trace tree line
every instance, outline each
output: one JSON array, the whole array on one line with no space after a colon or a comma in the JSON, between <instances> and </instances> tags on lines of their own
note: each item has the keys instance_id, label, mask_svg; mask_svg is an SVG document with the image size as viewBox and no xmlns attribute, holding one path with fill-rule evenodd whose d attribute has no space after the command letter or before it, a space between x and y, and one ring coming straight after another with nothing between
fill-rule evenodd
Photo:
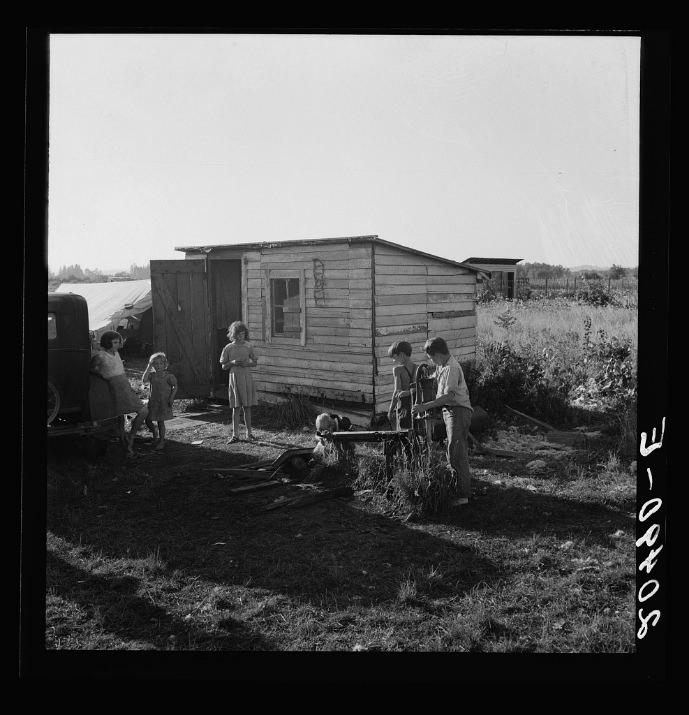
<instances>
[{"instance_id":1,"label":"tree line","mask_svg":"<svg viewBox=\"0 0 689 715\"><path fill-rule=\"evenodd\" d=\"M541 279L549 279L584 278L590 280L609 278L616 280L627 277L632 278L638 278L638 266L628 269L616 264L607 269L599 270L586 270L576 271L562 266L536 262L532 263L526 263L516 265L516 272L517 278ZM114 274L107 274L99 269L82 269L79 264L61 266L56 273L49 271L48 278L50 282L107 282L113 279L128 280L150 279L150 263L140 266L132 263L128 271L121 271Z\"/></svg>"},{"instance_id":2,"label":"tree line","mask_svg":"<svg viewBox=\"0 0 689 715\"><path fill-rule=\"evenodd\" d=\"M564 279L577 277L592 280L607 278L618 280L625 277L638 278L638 266L628 269L614 263L609 269L591 270L574 270L558 265L552 265L544 263L524 263L516 266L516 277L534 279Z\"/></svg>"},{"instance_id":3,"label":"tree line","mask_svg":"<svg viewBox=\"0 0 689 715\"><path fill-rule=\"evenodd\" d=\"M79 264L60 266L57 272L48 271L48 282L83 283L93 283L108 282L114 279L125 280L138 280L150 278L150 264L148 263L143 266L135 264L131 264L128 271L121 271L113 274L104 272L97 268L93 269L85 268L83 270Z\"/></svg>"}]
</instances>

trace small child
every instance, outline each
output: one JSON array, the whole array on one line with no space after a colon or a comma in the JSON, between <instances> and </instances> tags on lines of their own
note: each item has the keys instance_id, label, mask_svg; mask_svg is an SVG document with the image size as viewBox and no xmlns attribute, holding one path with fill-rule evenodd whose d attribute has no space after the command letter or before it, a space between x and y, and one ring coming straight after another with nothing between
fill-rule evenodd
<instances>
[{"instance_id":1,"label":"small child","mask_svg":"<svg viewBox=\"0 0 689 715\"><path fill-rule=\"evenodd\" d=\"M142 376L142 383L149 383L151 392L148 404L148 416L145 423L154 435L154 450L162 450L164 446L166 433L165 421L173 418L172 406L178 387L177 379L172 373L168 372L168 362L165 353L158 352L151 355L149 362Z\"/></svg>"},{"instance_id":2,"label":"small child","mask_svg":"<svg viewBox=\"0 0 689 715\"><path fill-rule=\"evenodd\" d=\"M339 461L342 458L352 458L356 452L353 444L348 442L337 442L332 439L332 432L353 431L353 425L349 419L335 414L321 413L316 417L316 426L317 444L314 450L313 455L315 459L324 460L331 456Z\"/></svg>"}]
</instances>

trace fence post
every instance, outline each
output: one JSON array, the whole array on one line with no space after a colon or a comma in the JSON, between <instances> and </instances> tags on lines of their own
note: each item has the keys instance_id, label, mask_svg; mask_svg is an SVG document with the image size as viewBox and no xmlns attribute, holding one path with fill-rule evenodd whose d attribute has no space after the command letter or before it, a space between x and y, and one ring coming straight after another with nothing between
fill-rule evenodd
<instances>
[{"instance_id":1,"label":"fence post","mask_svg":"<svg viewBox=\"0 0 689 715\"><path fill-rule=\"evenodd\" d=\"M547 299L548 295L548 279L546 276L545 281L545 296Z\"/></svg>"},{"instance_id":2,"label":"fence post","mask_svg":"<svg viewBox=\"0 0 689 715\"><path fill-rule=\"evenodd\" d=\"M608 293L610 293L611 287L611 277L609 274L608 281Z\"/></svg>"}]
</instances>

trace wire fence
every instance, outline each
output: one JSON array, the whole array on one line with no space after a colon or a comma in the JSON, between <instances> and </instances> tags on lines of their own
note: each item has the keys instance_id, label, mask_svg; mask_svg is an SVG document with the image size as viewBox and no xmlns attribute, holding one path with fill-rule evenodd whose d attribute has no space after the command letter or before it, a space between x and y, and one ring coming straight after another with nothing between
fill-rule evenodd
<instances>
[{"instance_id":1,"label":"wire fence","mask_svg":"<svg viewBox=\"0 0 689 715\"><path fill-rule=\"evenodd\" d=\"M569 297L574 298L590 292L603 292L610 296L615 296L619 302L631 307L638 304L638 279L634 277L627 277L616 279L609 277L590 279L572 276L563 278L527 278L521 277L509 282L489 280L482 283L478 293L487 296L500 297L509 299L514 298L522 300L545 298Z\"/></svg>"},{"instance_id":2,"label":"wire fence","mask_svg":"<svg viewBox=\"0 0 689 715\"><path fill-rule=\"evenodd\" d=\"M613 279L609 277L596 279L586 279L577 277L537 279L531 278L517 278L517 292L524 292L529 290L542 292L547 294L551 292L555 293L570 292L575 293L596 288L610 291L629 292L638 292L638 279L626 277L617 279Z\"/></svg>"}]
</instances>

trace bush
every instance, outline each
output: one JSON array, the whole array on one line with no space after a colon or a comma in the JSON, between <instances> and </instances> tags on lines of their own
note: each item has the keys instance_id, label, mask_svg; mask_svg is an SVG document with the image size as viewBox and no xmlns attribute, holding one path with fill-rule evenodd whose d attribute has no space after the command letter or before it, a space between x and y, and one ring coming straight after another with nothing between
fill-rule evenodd
<instances>
[{"instance_id":1,"label":"bush","mask_svg":"<svg viewBox=\"0 0 689 715\"><path fill-rule=\"evenodd\" d=\"M613 294L605 290L601 284L597 283L591 284L584 280L584 286L575 292L575 299L579 302L595 306L620 306L621 304L617 297Z\"/></svg>"},{"instance_id":2,"label":"bush","mask_svg":"<svg viewBox=\"0 0 689 715\"><path fill-rule=\"evenodd\" d=\"M533 411L543 416L563 417L567 408L567 397L570 387L568 371L556 361L553 348L545 348L539 353L520 355L506 342L484 344L479 341L477 362L465 366L464 373L472 402L490 410L498 410L505 404L528 411Z\"/></svg>"},{"instance_id":3,"label":"bush","mask_svg":"<svg viewBox=\"0 0 689 715\"><path fill-rule=\"evenodd\" d=\"M495 301L500 299L500 298L489 284L485 284L482 290L479 291L476 296L476 304L484 304L491 303Z\"/></svg>"},{"instance_id":4,"label":"bush","mask_svg":"<svg viewBox=\"0 0 689 715\"><path fill-rule=\"evenodd\" d=\"M592 368L589 372L593 382L588 384L601 396L606 398L614 404L631 402L636 397L636 367L633 357L633 346L631 340L620 340L615 336L609 337L604 329L599 329L594 340L591 331L591 318L587 316L585 322L583 344L585 354L583 362Z\"/></svg>"}]
</instances>

